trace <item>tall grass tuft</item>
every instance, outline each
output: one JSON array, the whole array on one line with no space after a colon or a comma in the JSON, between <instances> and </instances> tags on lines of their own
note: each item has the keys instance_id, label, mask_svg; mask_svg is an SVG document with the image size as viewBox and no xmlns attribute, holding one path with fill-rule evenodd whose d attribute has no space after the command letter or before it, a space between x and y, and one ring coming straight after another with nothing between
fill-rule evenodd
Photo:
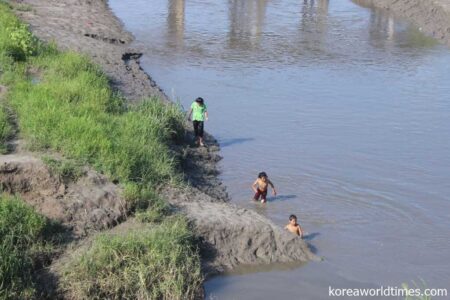
<instances>
[{"instance_id":1,"label":"tall grass tuft","mask_svg":"<svg viewBox=\"0 0 450 300\"><path fill-rule=\"evenodd\" d=\"M10 121L10 117L6 108L3 102L1 102L2 99L0 98L0 154L3 154L7 152L7 140L11 138L13 132L13 128Z\"/></svg>"},{"instance_id":2,"label":"tall grass tuft","mask_svg":"<svg viewBox=\"0 0 450 300\"><path fill-rule=\"evenodd\" d=\"M35 269L39 264L39 260L45 252L51 251L51 247L47 247L48 238L46 233L50 231L50 225L45 218L37 214L32 208L28 206L18 198L1 195L0 200L0 299L29 299L33 297L35 292L32 276Z\"/></svg>"},{"instance_id":3,"label":"tall grass tuft","mask_svg":"<svg viewBox=\"0 0 450 300\"><path fill-rule=\"evenodd\" d=\"M128 235L120 235L104 234L95 239L92 246L86 252L79 254L66 269L64 279L70 295L74 299L174 299L194 299L201 287L202 277L200 271L200 260L197 252L192 247L192 236L184 219L180 217L170 217L158 226L138 231Z\"/></svg>"}]
</instances>

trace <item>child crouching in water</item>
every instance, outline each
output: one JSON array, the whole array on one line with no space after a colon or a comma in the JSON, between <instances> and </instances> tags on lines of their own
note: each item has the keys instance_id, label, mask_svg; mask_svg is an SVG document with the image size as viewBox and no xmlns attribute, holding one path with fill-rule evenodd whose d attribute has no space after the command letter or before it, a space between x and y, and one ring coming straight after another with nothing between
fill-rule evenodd
<instances>
[{"instance_id":1,"label":"child crouching in water","mask_svg":"<svg viewBox=\"0 0 450 300\"><path fill-rule=\"evenodd\" d=\"M303 231L301 227L297 222L297 218L296 215L291 214L289 218L289 222L285 227L285 229L289 230L291 232L296 234L302 238L303 238Z\"/></svg>"},{"instance_id":2,"label":"child crouching in water","mask_svg":"<svg viewBox=\"0 0 450 300\"><path fill-rule=\"evenodd\" d=\"M259 172L258 177L254 183L253 182L252 188L255 193L253 200L258 201L261 196L261 203L265 203L267 195L268 187L269 186L272 188L274 197L277 194L275 188L273 184L268 178L267 174L264 172Z\"/></svg>"}]
</instances>

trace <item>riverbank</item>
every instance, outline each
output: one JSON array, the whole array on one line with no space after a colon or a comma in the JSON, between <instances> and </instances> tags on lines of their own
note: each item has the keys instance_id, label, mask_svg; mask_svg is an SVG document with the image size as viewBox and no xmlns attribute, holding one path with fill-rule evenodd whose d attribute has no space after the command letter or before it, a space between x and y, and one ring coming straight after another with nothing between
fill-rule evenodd
<instances>
[{"instance_id":1,"label":"riverbank","mask_svg":"<svg viewBox=\"0 0 450 300\"><path fill-rule=\"evenodd\" d=\"M284 232L270 221L254 212L229 205L226 193L217 177L218 145L210 135L207 139L208 148L191 148L189 141L193 138L188 125L184 142L170 144L172 154L182 168L184 178L190 185L169 184L157 188L158 194L188 218L196 236L203 260L203 273L208 274L231 268L239 264L250 264L297 261L305 261L315 258L305 242ZM136 120L140 120L139 109L142 98L157 96L163 103L169 100L139 65L140 53L129 47L133 37L122 29L120 22L111 13L105 2L77 1L11 1L15 13L31 26L32 31L41 39L48 42L54 41L61 50L72 50L86 54L102 67L112 88L126 97L129 103L136 104L129 108ZM68 182L61 182L62 176L55 178L50 171L48 162L43 165L33 152L24 156L22 141L18 140L11 153L2 156L3 168L2 183L12 187L12 192L26 195L24 200L50 219L54 218L55 203L63 205L57 209L64 217L68 207L73 209L74 214L61 221L71 229L78 239L88 239L95 246L97 232L116 226L111 232L129 233L143 227L127 217L122 198L111 197L111 193L101 187L96 193L91 185L105 184L120 192L123 187L128 198L132 198L135 193L134 185L116 186L117 182L121 183L123 178L114 178L114 172L105 172L108 177L86 171L80 179L77 175ZM44 77L38 69L28 69L25 79L31 81L31 91L42 82L53 84L59 77ZM58 253L62 257L51 263L50 273L44 278L57 277L69 253ZM62 132L61 136L54 137L55 149L64 149L64 153L78 154L71 152L71 145L62 139L66 135ZM28 104L22 99L39 100L24 94L15 98L15 105L22 110ZM68 53L67 62L76 62L90 71L90 64ZM99 157L100 169L112 161ZM60 162L56 162L56 170L65 171ZM40 135L39 131L29 131L27 136ZM76 108L69 105L64 112L69 113ZM18 120L19 125L26 115L24 110ZM155 215L142 215L144 219L152 219ZM141 237L136 237L141 244L147 242ZM28 182L23 190L19 190L23 182ZM111 246L103 241L99 247ZM70 247L78 248L79 240ZM52 130L62 127L54 123ZM20 138L27 133L24 129L20 134ZM47 68L47 63L40 62L42 67ZM133 140L128 140L128 144L133 146ZM48 185L41 185L43 178ZM169 220L161 224L170 225ZM166 130L170 128L160 123ZM105 125L114 126L115 122ZM138 136L131 134L130 139ZM90 197L95 194L102 197ZM11 101L9 92L6 96Z\"/></svg>"},{"instance_id":2,"label":"riverbank","mask_svg":"<svg viewBox=\"0 0 450 300\"><path fill-rule=\"evenodd\" d=\"M357 4L368 7L372 7L390 11L394 14L406 19L419 27L422 31L440 41L450 47L450 1L446 0L430 0L426 1L420 0L399 0L395 1L387 0L352 0Z\"/></svg>"},{"instance_id":3,"label":"riverbank","mask_svg":"<svg viewBox=\"0 0 450 300\"><path fill-rule=\"evenodd\" d=\"M183 113L174 105L168 105L153 97L133 106L127 106L124 98L112 91L103 72L86 57L76 53L58 51L54 45L48 45L37 40L13 14L10 7L2 3L0 7L0 83L8 88L2 95L1 106L7 117L2 119L3 137L5 153L0 158L0 180L3 193L17 196L12 200L3 194L0 198L0 247L6 251L0 260L0 297L7 299L26 299L59 298L84 299L101 297L148 298L152 295L157 298L194 299L201 287L201 267L192 232L185 218L171 212L167 204L154 193L158 185L179 182L179 173L168 144L182 134ZM100 233L134 217L144 226L139 234L131 231L126 235ZM88 238L92 246L82 252L82 259L68 254L68 248L77 248ZM68 257L67 262L58 269L49 270L63 257ZM96 249L94 257L85 262L91 248Z\"/></svg>"}]
</instances>

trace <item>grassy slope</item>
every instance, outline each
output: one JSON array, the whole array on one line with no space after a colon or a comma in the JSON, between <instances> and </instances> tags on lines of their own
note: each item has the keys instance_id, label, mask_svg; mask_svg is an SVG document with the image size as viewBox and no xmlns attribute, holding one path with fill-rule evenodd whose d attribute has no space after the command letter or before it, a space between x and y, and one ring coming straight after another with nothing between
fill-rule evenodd
<instances>
[{"instance_id":1,"label":"grassy slope","mask_svg":"<svg viewBox=\"0 0 450 300\"><path fill-rule=\"evenodd\" d=\"M153 191L158 185L180 181L176 162L169 151L168 142L182 133L182 113L175 105L165 105L156 99L149 99L136 107L127 107L123 98L111 91L106 77L97 66L93 65L87 57L74 53L57 51L55 46L41 44L31 35L26 26L17 20L8 7L0 2L0 82L8 87L7 103L17 116L20 133L31 149L40 151L49 149L60 152L66 157L81 163L89 164L125 187L125 196L130 202L130 210L140 210L141 221L161 221L168 212L167 206ZM192 292L199 288L201 281L199 255L194 247L187 223L181 217L177 217L175 223L165 221L148 231L128 236L118 236L110 239L101 237L94 241L92 249L85 254L93 263L86 264L86 259L76 259L64 275L71 280L62 280L71 294L81 299L107 296L113 298L153 298L188 299L194 297ZM9 132L7 118L0 115L0 128L6 128L6 137ZM4 291L14 287L16 283L1 281L0 288ZM124 274L130 274L130 280L116 280ZM79 272L87 268L89 272Z\"/></svg>"}]
</instances>

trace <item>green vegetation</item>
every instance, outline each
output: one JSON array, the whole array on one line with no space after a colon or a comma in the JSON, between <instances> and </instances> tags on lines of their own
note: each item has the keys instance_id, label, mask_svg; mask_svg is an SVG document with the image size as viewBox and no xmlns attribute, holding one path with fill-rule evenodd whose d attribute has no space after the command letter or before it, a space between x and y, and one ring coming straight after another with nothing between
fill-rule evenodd
<instances>
[{"instance_id":1,"label":"green vegetation","mask_svg":"<svg viewBox=\"0 0 450 300\"><path fill-rule=\"evenodd\" d=\"M151 229L129 235L102 236L94 240L93 245L80 258L73 261L61 280L63 286L75 299L98 298L125 299L192 299L200 287L201 281L199 257L186 221L179 217L170 216L170 207L155 192L156 188L165 184L175 184L181 182L177 162L169 147L170 142L183 135L183 114L177 106L164 104L156 98L148 99L135 106L127 106L123 98L111 90L107 77L87 57L71 52L59 52L54 45L46 45L37 41L28 30L11 12L9 7L0 1L0 83L8 86L7 105L14 111L21 136L27 141L27 145L31 150L57 152L64 156L62 160L44 157L45 162L55 174L63 178L77 179L84 165L89 165L124 187L124 195L129 204L130 212L135 212L139 221L153 223ZM33 294L33 288L27 268L8 268L7 278L20 278L3 286L0 297L13 298L17 296L17 291L23 287L23 293ZM22 231L20 223L9 223L12 227L17 226L16 237L30 242L38 238L43 221L35 221L29 224L36 234L32 238ZM29 255L33 245L25 243L16 256L20 264L24 261L32 265ZM6 117L0 115L0 130L4 123L5 138L10 133Z\"/></svg>"},{"instance_id":2,"label":"green vegetation","mask_svg":"<svg viewBox=\"0 0 450 300\"><path fill-rule=\"evenodd\" d=\"M0 154L3 154L7 152L7 148L6 144L7 140L11 137L13 130L12 125L11 127L10 117L6 108L4 104L5 103L0 102ZM1 97L0 101L2 101Z\"/></svg>"},{"instance_id":3,"label":"green vegetation","mask_svg":"<svg viewBox=\"0 0 450 300\"><path fill-rule=\"evenodd\" d=\"M6 85L13 86L8 97L11 104L17 112L21 134L27 139L31 148L35 150L51 149L60 152L66 157L90 164L108 175L112 180L124 183L129 181L154 186L175 179L177 175L175 162L166 145L182 121L180 109L172 105L165 105L156 99L150 99L135 107L126 108L122 99L110 91L106 77L86 58L73 53L65 53L49 54L53 49L43 49L47 51L31 61L40 69L42 81L34 85L24 73L22 65L16 67L13 74L4 74L11 76Z\"/></svg>"},{"instance_id":4,"label":"green vegetation","mask_svg":"<svg viewBox=\"0 0 450 300\"><path fill-rule=\"evenodd\" d=\"M83 171L82 166L74 161L65 159L59 160L49 156L43 156L42 158L43 162L47 165L52 174L59 177L62 180L76 181L80 177L83 175Z\"/></svg>"},{"instance_id":5,"label":"green vegetation","mask_svg":"<svg viewBox=\"0 0 450 300\"><path fill-rule=\"evenodd\" d=\"M106 174L113 180L123 183L132 182L152 187L177 179L176 163L168 148L169 140L177 136L182 129L183 115L179 108L174 105L164 105L157 99L148 99L138 106L126 107L123 98L111 91L108 80L98 67L92 64L88 58L74 53L60 53L52 46L43 45L35 42L23 30L25 26L6 13L4 6L0 14L0 61L3 73L1 81L11 88L7 97L18 115L20 131L33 150L42 150L51 149L59 152L66 157L90 164ZM28 76L29 69L38 70L41 79L39 83L33 83ZM23 37L18 39L12 38L17 36ZM22 55L26 57L22 63Z\"/></svg>"},{"instance_id":6,"label":"green vegetation","mask_svg":"<svg viewBox=\"0 0 450 300\"><path fill-rule=\"evenodd\" d=\"M200 262L198 254L192 247L192 236L184 219L179 217L169 217L160 225L148 229L144 229L125 236L105 234L96 238L89 250L79 256L67 267L64 279L73 299L193 299L201 284Z\"/></svg>"},{"instance_id":7,"label":"green vegetation","mask_svg":"<svg viewBox=\"0 0 450 300\"><path fill-rule=\"evenodd\" d=\"M33 297L35 293L35 288L33 282L33 272L45 262L45 257L50 255L52 251L50 233L52 230L52 224L43 217L34 212L33 208L26 205L18 198L1 195L0 202L0 299L29 299Z\"/></svg>"}]
</instances>

